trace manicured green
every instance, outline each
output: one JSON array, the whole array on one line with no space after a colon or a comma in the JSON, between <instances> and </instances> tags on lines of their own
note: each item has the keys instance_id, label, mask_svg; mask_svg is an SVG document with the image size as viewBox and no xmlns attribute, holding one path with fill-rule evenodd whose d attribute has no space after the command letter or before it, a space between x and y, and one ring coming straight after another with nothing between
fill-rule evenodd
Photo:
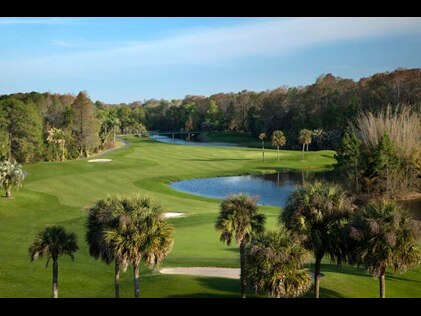
<instances>
[{"instance_id":1,"label":"manicured green","mask_svg":"<svg viewBox=\"0 0 421 316\"><path fill-rule=\"evenodd\" d=\"M249 173L272 172L282 168L297 169L305 168L314 170L332 168L334 151L306 152L304 163L300 161L300 151L280 151L280 162L276 163L276 150L266 150L265 164L261 158L261 149L187 146L165 144L128 136L130 147L119 149L100 158L114 159L107 163L88 163L86 159L74 161L39 163L22 167L27 174L22 189L14 192L14 199L0 198L0 297L51 297L51 270L44 267L45 262L39 261L30 263L27 251L36 233L48 225L63 225L66 229L77 234L80 249L75 254L75 261L65 257L60 259L60 297L114 297L113 275L114 267L95 260L89 256L85 236L85 224L88 208L108 193L134 193L147 194L161 202L166 211L187 212L189 216L168 220L176 227L174 248L162 266L216 266L239 267L239 253L235 245L228 247L219 241L219 234L214 228L220 201L178 192L168 186L169 182L186 178ZM239 280L190 276L162 275L157 272L146 272L144 267L140 273L140 297L183 297L188 296L239 297ZM321 283L321 297L378 297L378 282L363 270L346 266L340 269L333 265L322 265L322 271L326 276ZM421 267L402 275L387 276L387 297L421 297ZM121 275L121 297L133 297L133 273L130 269ZM267 218L267 227L275 227L280 209L273 207L261 207Z\"/></svg>"},{"instance_id":2,"label":"manicured green","mask_svg":"<svg viewBox=\"0 0 421 316\"><path fill-rule=\"evenodd\" d=\"M207 132L205 135L206 139L213 142L218 142L235 143L247 147L252 147L254 148L261 147L261 141L258 137L251 134L240 132L227 132L220 131L216 132ZM266 146L270 148L271 145L269 135L266 141Z\"/></svg>"}]
</instances>

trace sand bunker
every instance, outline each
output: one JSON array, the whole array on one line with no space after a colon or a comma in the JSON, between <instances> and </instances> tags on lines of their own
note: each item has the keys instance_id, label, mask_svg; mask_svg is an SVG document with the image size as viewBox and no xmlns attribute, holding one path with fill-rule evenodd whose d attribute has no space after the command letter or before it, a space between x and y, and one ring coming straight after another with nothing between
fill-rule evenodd
<instances>
[{"instance_id":1,"label":"sand bunker","mask_svg":"<svg viewBox=\"0 0 421 316\"><path fill-rule=\"evenodd\" d=\"M240 268L230 268L208 267L178 267L176 268L164 268L160 270L160 273L165 274L170 274L191 275L200 276L217 277L221 277L235 279L240 279Z\"/></svg>"},{"instance_id":2,"label":"sand bunker","mask_svg":"<svg viewBox=\"0 0 421 316\"><path fill-rule=\"evenodd\" d=\"M181 217L185 215L185 213L177 212L166 212L165 214L164 212L164 217L166 218L170 218Z\"/></svg>"},{"instance_id":3,"label":"sand bunker","mask_svg":"<svg viewBox=\"0 0 421 316\"><path fill-rule=\"evenodd\" d=\"M111 159L92 159L87 161L90 163L91 162L109 162L113 160Z\"/></svg>"}]
</instances>

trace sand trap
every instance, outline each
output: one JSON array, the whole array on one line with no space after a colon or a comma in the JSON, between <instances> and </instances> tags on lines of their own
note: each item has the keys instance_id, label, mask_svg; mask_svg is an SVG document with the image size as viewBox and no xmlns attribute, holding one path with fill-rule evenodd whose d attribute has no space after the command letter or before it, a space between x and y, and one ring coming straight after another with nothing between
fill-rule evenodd
<instances>
[{"instance_id":1,"label":"sand trap","mask_svg":"<svg viewBox=\"0 0 421 316\"><path fill-rule=\"evenodd\" d=\"M221 277L235 279L240 279L240 268L231 268L209 267L177 267L175 268L164 268L158 271L163 274L168 274L191 275L200 276L217 277ZM310 272L310 277L314 280L314 272ZM321 273L321 278L325 275Z\"/></svg>"},{"instance_id":2,"label":"sand trap","mask_svg":"<svg viewBox=\"0 0 421 316\"><path fill-rule=\"evenodd\" d=\"M164 212L164 217L166 218L170 218L181 217L185 215L185 213L177 212L166 212L165 214Z\"/></svg>"},{"instance_id":3,"label":"sand trap","mask_svg":"<svg viewBox=\"0 0 421 316\"><path fill-rule=\"evenodd\" d=\"M221 277L235 279L240 279L240 268L230 268L208 267L179 267L177 268L165 268L158 271L163 274L170 274L191 275L200 276L217 277Z\"/></svg>"},{"instance_id":4,"label":"sand trap","mask_svg":"<svg viewBox=\"0 0 421 316\"><path fill-rule=\"evenodd\" d=\"M91 162L109 162L113 160L111 159L92 159L87 161L90 163Z\"/></svg>"}]
</instances>

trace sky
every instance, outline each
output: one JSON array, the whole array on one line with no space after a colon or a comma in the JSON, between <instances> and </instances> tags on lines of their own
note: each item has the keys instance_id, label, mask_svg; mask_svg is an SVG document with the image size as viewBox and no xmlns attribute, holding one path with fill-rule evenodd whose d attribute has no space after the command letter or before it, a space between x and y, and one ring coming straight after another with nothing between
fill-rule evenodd
<instances>
[{"instance_id":1,"label":"sky","mask_svg":"<svg viewBox=\"0 0 421 316\"><path fill-rule=\"evenodd\" d=\"M421 68L421 18L367 18L0 18L0 94L31 91L76 94L80 91L87 91L92 100L113 103L129 102L153 98L178 99L188 95L209 95L220 92L236 92L244 90L262 91L283 86L297 86L311 84L322 74L332 73L336 76L357 80L377 72L392 71L397 68Z\"/></svg>"}]
</instances>

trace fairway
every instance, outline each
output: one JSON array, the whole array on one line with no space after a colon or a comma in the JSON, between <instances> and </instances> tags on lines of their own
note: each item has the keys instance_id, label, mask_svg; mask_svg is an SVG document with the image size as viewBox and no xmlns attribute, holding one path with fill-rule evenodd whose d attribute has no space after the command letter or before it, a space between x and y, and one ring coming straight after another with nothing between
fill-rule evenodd
<instances>
[{"instance_id":1,"label":"fairway","mask_svg":"<svg viewBox=\"0 0 421 316\"><path fill-rule=\"evenodd\" d=\"M266 150L266 160L263 164L261 150L257 148L184 146L159 143L151 140L128 136L124 138L129 145L100 157L112 160L105 163L88 163L89 158L75 161L39 163L23 166L27 176L22 189L13 191L14 199L0 198L0 297L51 297L51 267L45 269L45 259L30 262L28 248L36 233L48 225L58 224L77 234L80 250L76 253L74 263L67 256L59 259L59 277L60 297L114 297L113 278L114 268L89 256L85 239L85 223L88 209L98 199L103 198L109 193L135 193L146 194L162 203L165 212L185 213L185 216L167 219L176 227L174 248L160 267L239 267L239 254L235 245L228 247L219 241L219 236L214 227L220 201L175 191L167 185L173 181L191 178L275 172L282 169L327 170L334 164L333 151L309 152L305 154L305 162L300 162L301 151L280 151L280 162L276 162L276 150ZM182 275L165 275L142 267L139 292L141 297L239 297L239 280ZM362 269L346 266L339 268L327 261L322 266L321 297L378 297L378 282ZM386 275L386 292L388 297L421 297L421 266L404 274ZM121 275L121 297L133 297L132 273L130 268ZM280 209L273 207L261 207L268 218L267 227L275 227Z\"/></svg>"}]
</instances>

